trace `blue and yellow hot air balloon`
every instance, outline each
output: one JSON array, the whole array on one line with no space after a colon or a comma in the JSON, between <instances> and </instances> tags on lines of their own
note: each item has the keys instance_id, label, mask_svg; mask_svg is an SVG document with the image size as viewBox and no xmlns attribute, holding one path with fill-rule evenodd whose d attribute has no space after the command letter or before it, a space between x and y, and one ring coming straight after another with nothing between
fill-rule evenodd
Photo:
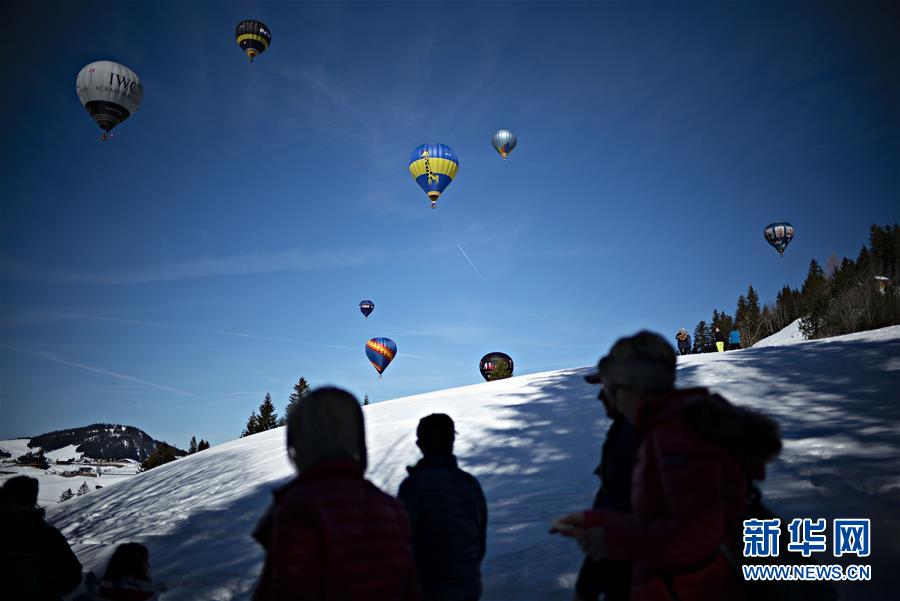
<instances>
[{"instance_id":1,"label":"blue and yellow hot air balloon","mask_svg":"<svg viewBox=\"0 0 900 601\"><path fill-rule=\"evenodd\" d=\"M369 340L365 347L365 351L368 358L378 373L380 379L383 372L391 362L397 353L397 346L390 338L378 337Z\"/></svg>"},{"instance_id":2,"label":"blue and yellow hot air balloon","mask_svg":"<svg viewBox=\"0 0 900 601\"><path fill-rule=\"evenodd\" d=\"M435 144L424 144L417 147L413 152L409 162L409 170L415 180L426 193L431 201L431 207L436 208L437 199L454 178L459 167L459 162L456 154L448 145L437 143Z\"/></svg>"}]
</instances>

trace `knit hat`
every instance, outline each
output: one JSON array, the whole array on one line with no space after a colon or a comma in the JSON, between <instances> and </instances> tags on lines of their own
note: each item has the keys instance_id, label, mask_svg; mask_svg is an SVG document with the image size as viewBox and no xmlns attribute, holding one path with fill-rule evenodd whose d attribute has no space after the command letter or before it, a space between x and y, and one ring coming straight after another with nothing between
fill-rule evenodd
<instances>
[{"instance_id":1,"label":"knit hat","mask_svg":"<svg viewBox=\"0 0 900 601\"><path fill-rule=\"evenodd\" d=\"M608 354L599 360L596 371L584 377L587 382L597 384L607 381L614 384L630 387L643 392L653 390L666 390L674 387L676 358L675 351L665 338L655 333L644 330L632 336L619 339L613 346Z\"/></svg>"},{"instance_id":2,"label":"knit hat","mask_svg":"<svg viewBox=\"0 0 900 601\"><path fill-rule=\"evenodd\" d=\"M289 454L300 472L324 460L342 458L354 459L365 469L367 465L367 456L363 413L357 399L347 391L332 387L323 387L315 390L299 401L289 414L287 429L287 441Z\"/></svg>"}]
</instances>

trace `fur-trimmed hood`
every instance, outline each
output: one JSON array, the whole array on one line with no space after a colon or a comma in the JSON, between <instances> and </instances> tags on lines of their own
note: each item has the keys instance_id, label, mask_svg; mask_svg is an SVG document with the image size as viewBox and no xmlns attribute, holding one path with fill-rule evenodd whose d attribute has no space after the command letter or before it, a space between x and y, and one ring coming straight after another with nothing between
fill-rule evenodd
<instances>
[{"instance_id":1,"label":"fur-trimmed hood","mask_svg":"<svg viewBox=\"0 0 900 601\"><path fill-rule=\"evenodd\" d=\"M716 442L732 454L738 461L752 472L756 472L780 453L782 446L779 426L773 419L762 413L746 407L734 405L721 396L703 391L707 393L694 395L684 401L681 407L680 416L683 421L700 433Z\"/></svg>"}]
</instances>

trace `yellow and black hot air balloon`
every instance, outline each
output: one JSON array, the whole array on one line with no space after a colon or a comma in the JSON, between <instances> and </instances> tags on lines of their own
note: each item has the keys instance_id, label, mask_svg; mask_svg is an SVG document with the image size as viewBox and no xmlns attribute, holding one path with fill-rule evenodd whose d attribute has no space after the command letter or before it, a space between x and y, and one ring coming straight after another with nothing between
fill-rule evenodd
<instances>
[{"instance_id":1,"label":"yellow and black hot air balloon","mask_svg":"<svg viewBox=\"0 0 900 601\"><path fill-rule=\"evenodd\" d=\"M235 32L236 41L240 47L249 57L252 63L254 58L265 51L271 43L271 33L268 27L260 21L256 20L243 20L237 26Z\"/></svg>"}]
</instances>

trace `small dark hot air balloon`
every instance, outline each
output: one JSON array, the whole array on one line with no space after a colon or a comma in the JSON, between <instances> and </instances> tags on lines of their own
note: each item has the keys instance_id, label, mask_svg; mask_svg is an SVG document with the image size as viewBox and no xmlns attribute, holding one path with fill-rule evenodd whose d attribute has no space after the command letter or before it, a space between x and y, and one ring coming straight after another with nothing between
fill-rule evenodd
<instances>
[{"instance_id":1,"label":"small dark hot air balloon","mask_svg":"<svg viewBox=\"0 0 900 601\"><path fill-rule=\"evenodd\" d=\"M374 310L375 306L373 301L369 300L362 300L359 304L359 308L362 314L367 318Z\"/></svg>"},{"instance_id":2,"label":"small dark hot air balloon","mask_svg":"<svg viewBox=\"0 0 900 601\"><path fill-rule=\"evenodd\" d=\"M765 227L764 234L767 241L782 257L786 248L794 236L794 227L788 222L781 221L771 223Z\"/></svg>"},{"instance_id":3,"label":"small dark hot air balloon","mask_svg":"<svg viewBox=\"0 0 900 601\"><path fill-rule=\"evenodd\" d=\"M235 35L236 41L239 46L249 57L252 63L254 58L265 51L271 43L271 33L268 27L260 21L256 20L243 20L236 26Z\"/></svg>"},{"instance_id":4,"label":"small dark hot air balloon","mask_svg":"<svg viewBox=\"0 0 900 601\"><path fill-rule=\"evenodd\" d=\"M512 358L507 354L500 352L492 352L485 355L480 361L479 366L481 374L486 381L490 381L512 377L514 370L514 364Z\"/></svg>"}]
</instances>

